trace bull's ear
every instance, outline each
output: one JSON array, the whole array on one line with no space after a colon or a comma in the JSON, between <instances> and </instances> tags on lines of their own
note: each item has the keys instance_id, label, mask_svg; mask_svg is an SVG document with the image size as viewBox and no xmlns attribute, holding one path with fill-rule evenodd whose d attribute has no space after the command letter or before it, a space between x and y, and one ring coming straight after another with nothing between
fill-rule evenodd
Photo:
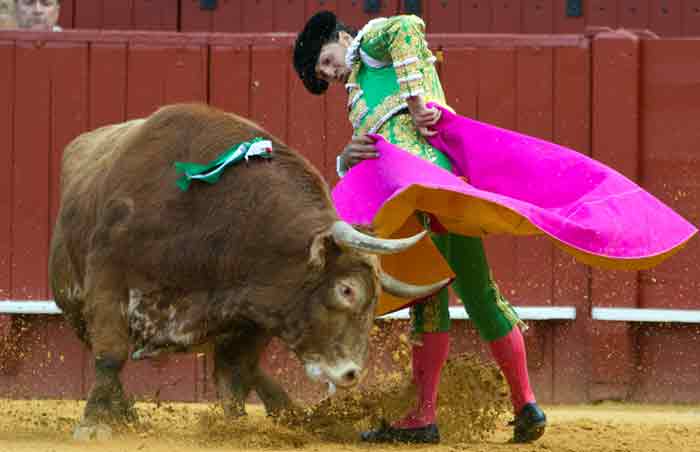
<instances>
[{"instance_id":1,"label":"bull's ear","mask_svg":"<svg viewBox=\"0 0 700 452\"><path fill-rule=\"evenodd\" d=\"M336 256L340 253L340 249L334 239L332 231L330 229L317 234L311 243L310 250L309 264L314 267L320 268L324 268L331 257Z\"/></svg>"}]
</instances>

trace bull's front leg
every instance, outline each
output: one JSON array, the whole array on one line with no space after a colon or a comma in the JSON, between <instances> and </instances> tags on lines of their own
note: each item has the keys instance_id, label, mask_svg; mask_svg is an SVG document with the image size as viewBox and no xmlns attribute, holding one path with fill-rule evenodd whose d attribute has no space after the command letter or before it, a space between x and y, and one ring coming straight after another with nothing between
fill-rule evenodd
<instances>
[{"instance_id":1,"label":"bull's front leg","mask_svg":"<svg viewBox=\"0 0 700 452\"><path fill-rule=\"evenodd\" d=\"M123 313L122 304L126 303L128 291L119 272L111 271L109 265L89 266L86 282L86 291L84 313L95 362L95 381L90 391L81 423L73 434L76 439L88 439L110 436L110 424L129 422L136 419L133 403L125 397L120 377L120 373L128 357L129 345L128 325Z\"/></svg>"},{"instance_id":2,"label":"bull's front leg","mask_svg":"<svg viewBox=\"0 0 700 452\"><path fill-rule=\"evenodd\" d=\"M218 342L215 349L215 379L219 397L222 403L226 414L232 416L242 416L246 414L245 407L245 402L251 391L255 390L265 406L266 410L269 415L275 416L286 410L293 408L293 404L286 392L280 385L271 379L261 370L259 365L262 354L270 341L270 337L256 329L246 328L247 329Z\"/></svg>"}]
</instances>

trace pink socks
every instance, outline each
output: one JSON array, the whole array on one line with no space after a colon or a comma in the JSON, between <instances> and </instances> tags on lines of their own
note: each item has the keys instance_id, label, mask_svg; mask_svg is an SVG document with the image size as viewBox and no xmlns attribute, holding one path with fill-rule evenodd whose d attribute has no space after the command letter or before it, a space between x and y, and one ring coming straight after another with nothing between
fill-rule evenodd
<instances>
[{"instance_id":1,"label":"pink socks","mask_svg":"<svg viewBox=\"0 0 700 452\"><path fill-rule=\"evenodd\" d=\"M529 382L526 353L523 336L517 325L507 335L493 341L489 342L490 349L493 356L505 376L511 391L511 398L515 414L519 413L525 404L536 401Z\"/></svg>"},{"instance_id":2,"label":"pink socks","mask_svg":"<svg viewBox=\"0 0 700 452\"><path fill-rule=\"evenodd\" d=\"M436 415L436 403L441 369L448 358L449 346L449 332L440 332L436 333L422 333L422 346L414 345L412 352L413 378L417 389L418 403L417 408L409 413L405 418L394 423L392 427L405 429L422 427L435 423Z\"/></svg>"}]
</instances>

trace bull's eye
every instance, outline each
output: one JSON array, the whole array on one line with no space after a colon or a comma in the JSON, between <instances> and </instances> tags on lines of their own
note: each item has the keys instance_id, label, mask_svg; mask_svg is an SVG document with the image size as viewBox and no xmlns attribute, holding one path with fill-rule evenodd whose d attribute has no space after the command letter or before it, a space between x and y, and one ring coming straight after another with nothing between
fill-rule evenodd
<instances>
[{"instance_id":1,"label":"bull's eye","mask_svg":"<svg viewBox=\"0 0 700 452\"><path fill-rule=\"evenodd\" d=\"M346 298L350 298L352 297L354 292L352 288L346 285L343 285L341 289L341 294Z\"/></svg>"}]
</instances>

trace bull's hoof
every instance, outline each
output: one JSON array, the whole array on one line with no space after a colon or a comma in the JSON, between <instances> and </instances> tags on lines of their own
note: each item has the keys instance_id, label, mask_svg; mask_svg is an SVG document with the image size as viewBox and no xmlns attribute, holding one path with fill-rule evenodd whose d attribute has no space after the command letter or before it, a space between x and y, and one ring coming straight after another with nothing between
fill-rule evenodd
<instances>
[{"instance_id":1,"label":"bull's hoof","mask_svg":"<svg viewBox=\"0 0 700 452\"><path fill-rule=\"evenodd\" d=\"M222 408L225 416L229 418L241 418L247 416L247 413L245 409L245 406L239 403L222 403Z\"/></svg>"},{"instance_id":2,"label":"bull's hoof","mask_svg":"<svg viewBox=\"0 0 700 452\"><path fill-rule=\"evenodd\" d=\"M111 439L113 435L111 426L104 424L100 424L84 425L82 424L77 426L73 433L73 439L79 441L102 441Z\"/></svg>"},{"instance_id":3,"label":"bull's hoof","mask_svg":"<svg viewBox=\"0 0 700 452\"><path fill-rule=\"evenodd\" d=\"M138 422L138 416L135 408L133 399L120 395L111 399L93 400L89 400L86 406L84 418L86 425L113 424L126 424Z\"/></svg>"}]
</instances>

